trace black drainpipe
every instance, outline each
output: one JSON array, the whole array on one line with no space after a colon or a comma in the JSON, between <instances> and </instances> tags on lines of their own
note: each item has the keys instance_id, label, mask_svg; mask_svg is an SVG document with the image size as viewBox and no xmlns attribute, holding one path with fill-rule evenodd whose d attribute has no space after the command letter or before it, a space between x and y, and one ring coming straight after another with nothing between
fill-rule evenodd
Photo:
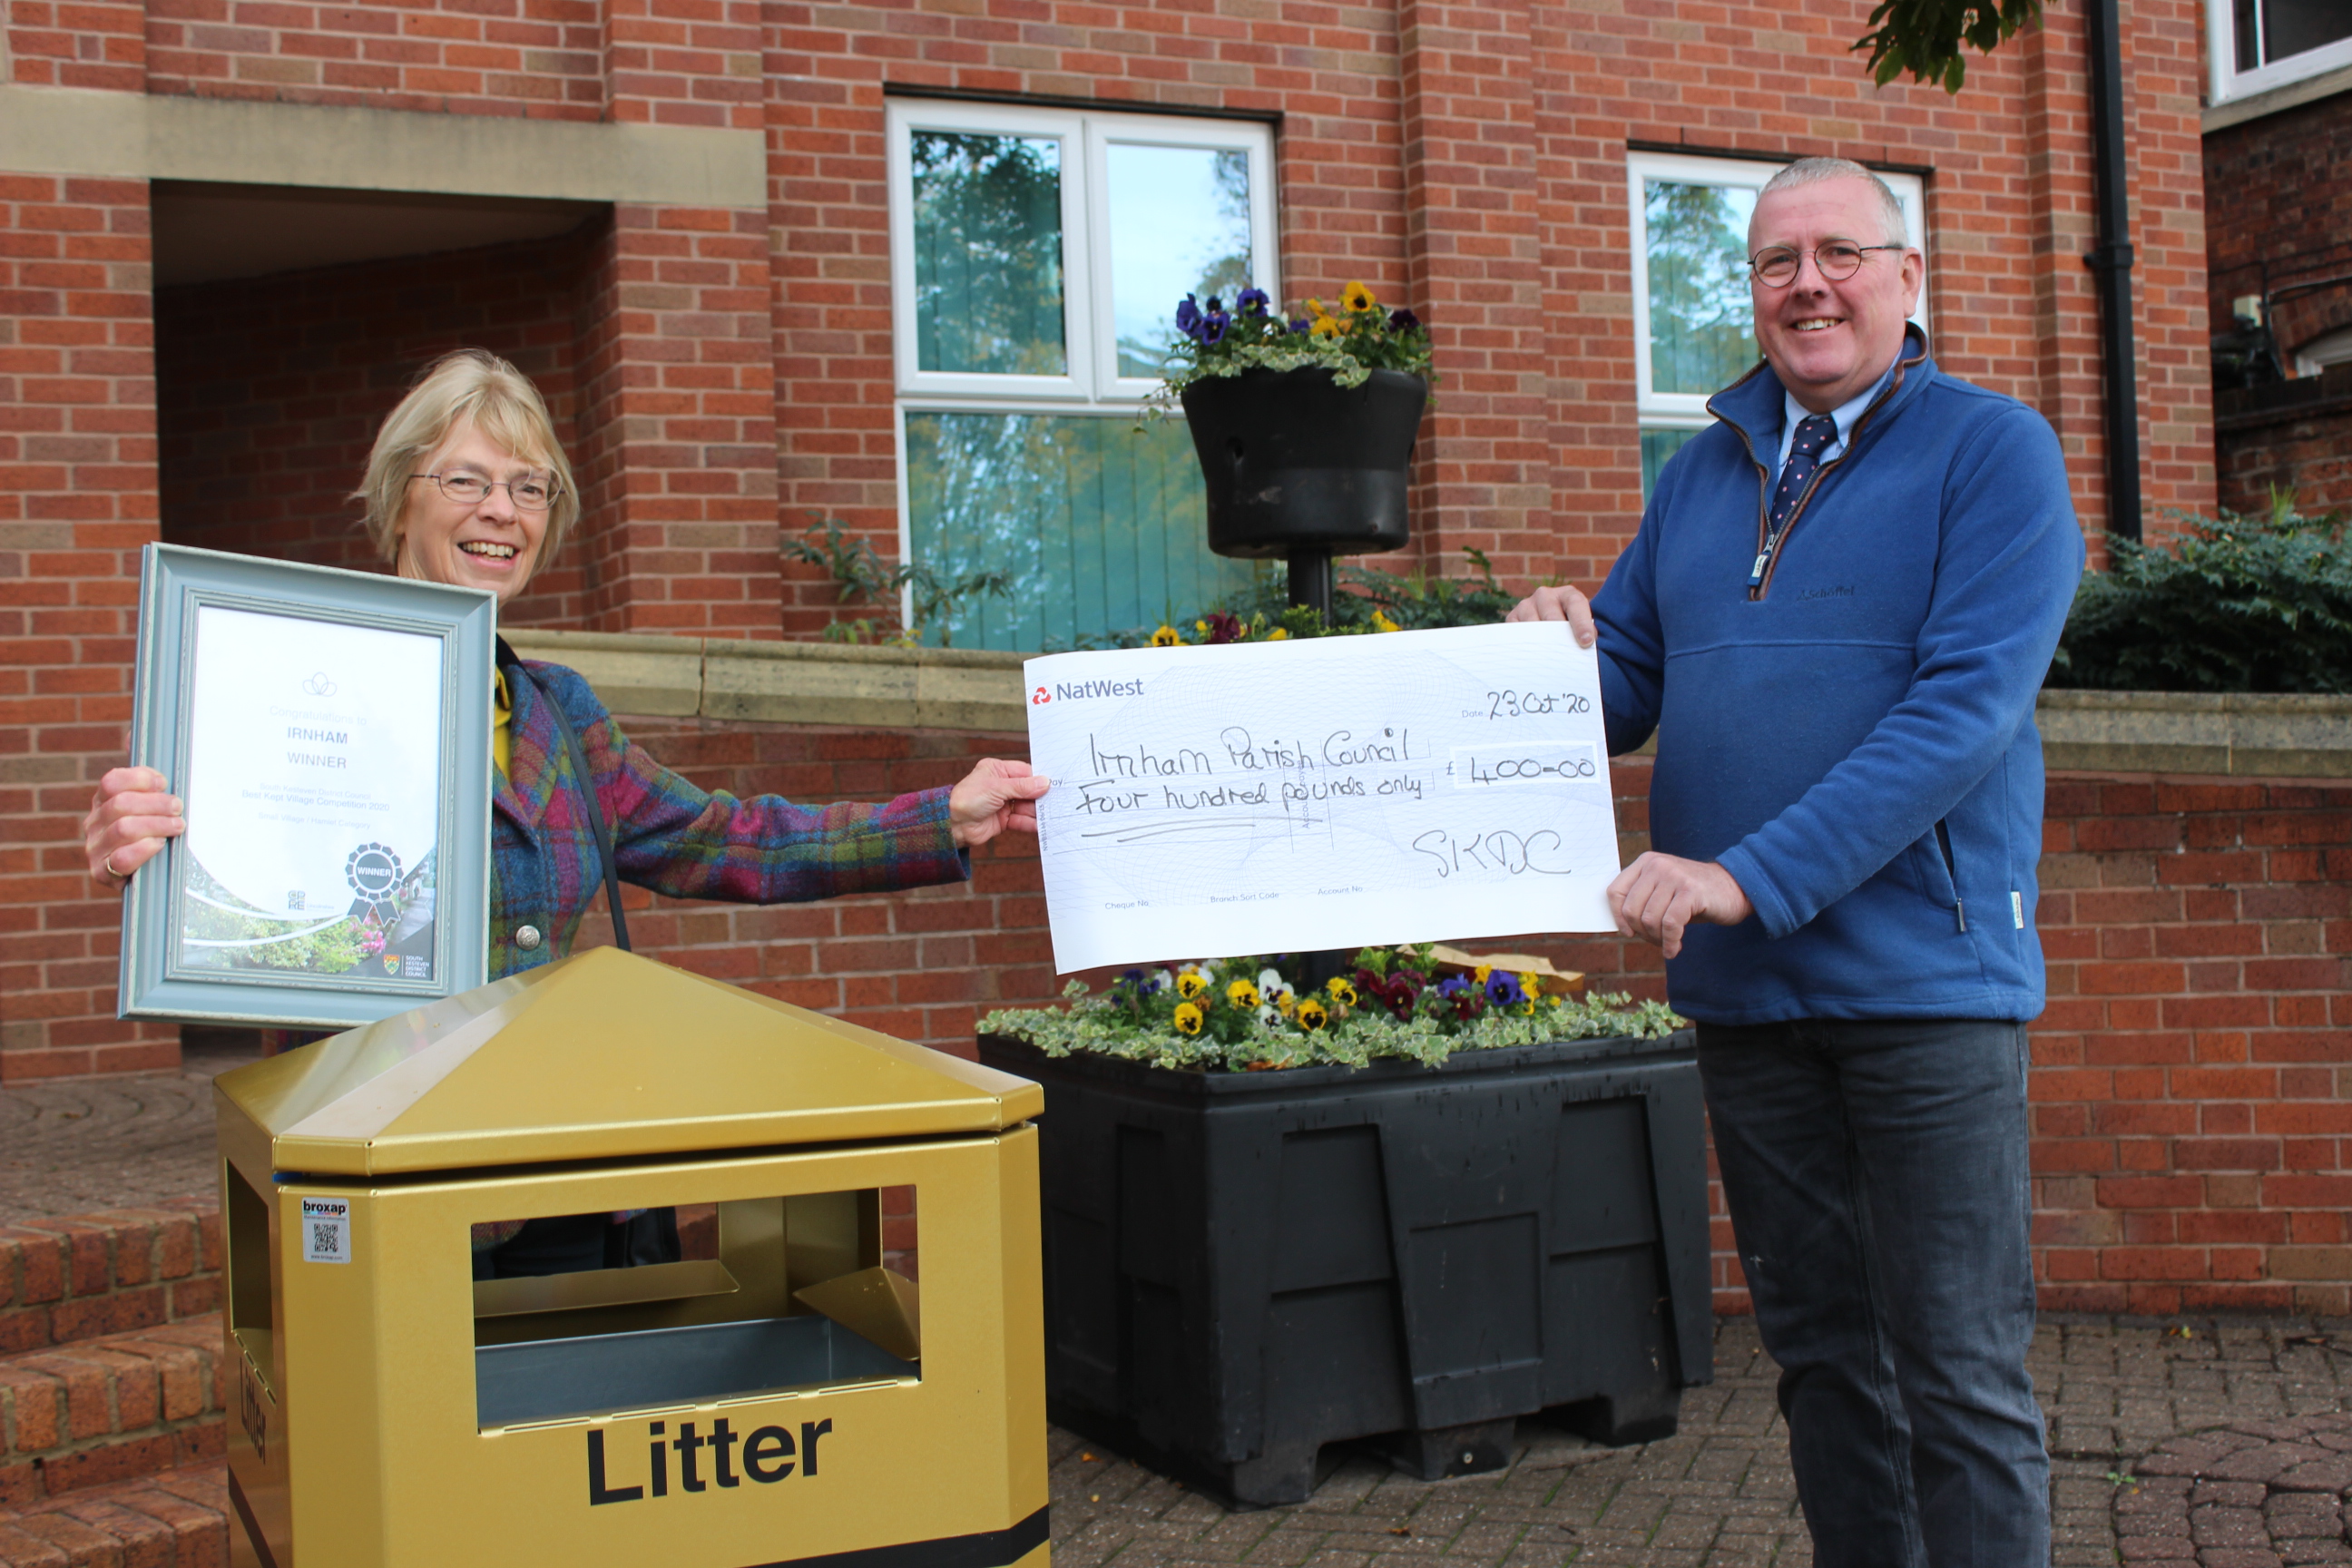
<instances>
[{"instance_id":1,"label":"black drainpipe","mask_svg":"<svg viewBox=\"0 0 2352 1568\"><path fill-rule=\"evenodd\" d=\"M2086 7L2086 42L2089 54L2098 244L2084 259L2095 274L2101 303L2109 531L2135 541L2141 539L2141 490L2130 285L2134 251L2129 242L2126 138L2117 0L2092 0Z\"/></svg>"}]
</instances>

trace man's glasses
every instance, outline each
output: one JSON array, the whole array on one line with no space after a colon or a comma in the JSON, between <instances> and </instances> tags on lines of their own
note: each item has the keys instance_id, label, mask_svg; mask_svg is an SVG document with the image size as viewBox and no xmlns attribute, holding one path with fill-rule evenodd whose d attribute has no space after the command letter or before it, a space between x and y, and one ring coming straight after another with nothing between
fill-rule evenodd
<instances>
[{"instance_id":1,"label":"man's glasses","mask_svg":"<svg viewBox=\"0 0 2352 1568\"><path fill-rule=\"evenodd\" d=\"M469 507L480 503L493 489L503 484L517 510L536 512L549 510L560 491L550 479L535 477L509 481L494 481L471 473L458 472L446 474L411 474L410 479L431 479L447 500Z\"/></svg>"},{"instance_id":2,"label":"man's glasses","mask_svg":"<svg viewBox=\"0 0 2352 1568\"><path fill-rule=\"evenodd\" d=\"M1807 252L1786 247L1769 247L1750 257L1748 265L1757 279L1768 287L1780 288L1789 286L1799 274L1804 256L1810 254L1823 279L1839 282L1855 275L1868 252L1884 250L1903 251L1909 247L1902 245L1860 246L1848 241L1832 241Z\"/></svg>"}]
</instances>

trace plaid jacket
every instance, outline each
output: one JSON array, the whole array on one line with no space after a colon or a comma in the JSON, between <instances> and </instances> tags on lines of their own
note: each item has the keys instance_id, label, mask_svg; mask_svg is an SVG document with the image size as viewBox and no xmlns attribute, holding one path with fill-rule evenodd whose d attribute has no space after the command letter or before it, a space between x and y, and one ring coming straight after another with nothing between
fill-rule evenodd
<instances>
[{"instance_id":1,"label":"plaid jacket","mask_svg":"<svg viewBox=\"0 0 2352 1568\"><path fill-rule=\"evenodd\" d=\"M569 952L583 914L601 892L604 871L578 784L548 699L560 702L574 726L611 833L622 879L673 896L767 904L968 879L970 858L952 843L945 787L903 795L885 805L841 804L811 810L770 795L747 800L698 789L631 743L581 676L560 665L520 660L528 680L510 666L511 773L494 789L488 973L494 979L551 962ZM527 924L542 933L535 949L518 946L517 931Z\"/></svg>"}]
</instances>

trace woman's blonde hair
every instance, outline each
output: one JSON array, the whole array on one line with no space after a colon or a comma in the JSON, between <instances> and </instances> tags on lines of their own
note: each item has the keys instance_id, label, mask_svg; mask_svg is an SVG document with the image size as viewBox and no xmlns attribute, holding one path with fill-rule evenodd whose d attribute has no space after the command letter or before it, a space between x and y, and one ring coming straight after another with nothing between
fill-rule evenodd
<instances>
[{"instance_id":1,"label":"woman's blonde hair","mask_svg":"<svg viewBox=\"0 0 2352 1568\"><path fill-rule=\"evenodd\" d=\"M481 349L462 349L431 363L383 423L371 452L362 485L351 497L363 505L366 529L384 561L394 561L399 546L399 524L412 475L461 419L468 419L480 433L523 461L549 470L557 487L538 559L542 564L556 552L581 508L576 484L543 401L530 380L506 360Z\"/></svg>"}]
</instances>

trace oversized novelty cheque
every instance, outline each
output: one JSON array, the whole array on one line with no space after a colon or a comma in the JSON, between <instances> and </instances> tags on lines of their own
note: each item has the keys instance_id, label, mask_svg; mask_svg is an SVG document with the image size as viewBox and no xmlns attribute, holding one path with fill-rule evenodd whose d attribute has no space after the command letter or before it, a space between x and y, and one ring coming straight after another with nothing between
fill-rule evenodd
<instances>
[{"instance_id":1,"label":"oversized novelty cheque","mask_svg":"<svg viewBox=\"0 0 2352 1568\"><path fill-rule=\"evenodd\" d=\"M1620 868L1595 653L1578 647L1565 623L1536 623L1306 640L1061 654L1025 662L1032 764L1055 783L1039 805L1040 845L1057 972L1230 952L1268 952L1566 931L1613 930L1603 890Z\"/></svg>"}]
</instances>

